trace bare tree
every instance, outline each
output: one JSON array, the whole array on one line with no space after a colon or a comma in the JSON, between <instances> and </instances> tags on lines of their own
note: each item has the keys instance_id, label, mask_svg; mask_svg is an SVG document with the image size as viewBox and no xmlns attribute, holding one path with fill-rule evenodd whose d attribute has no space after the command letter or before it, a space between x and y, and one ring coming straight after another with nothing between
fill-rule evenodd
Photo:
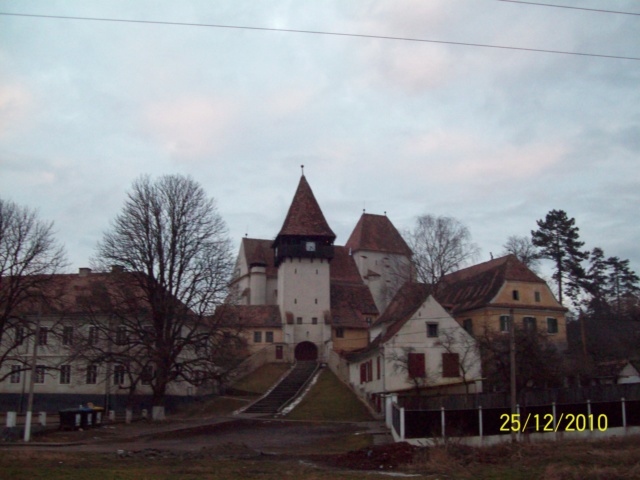
<instances>
[{"instance_id":1,"label":"bare tree","mask_svg":"<svg viewBox=\"0 0 640 480\"><path fill-rule=\"evenodd\" d=\"M134 183L123 208L100 243L94 263L101 270L117 265L108 287L113 321L102 326L105 335L114 347L109 358L115 363L124 363L139 373L142 383L148 384L153 391L153 406L163 406L168 384L174 380L185 379L197 384L202 371L214 371L212 348L220 358L220 349L234 347L235 343L226 338L230 334L212 320L215 307L224 301L232 268L231 248L225 223L218 213L214 202L192 178L172 174L153 181L144 175Z\"/></svg>"},{"instance_id":2,"label":"bare tree","mask_svg":"<svg viewBox=\"0 0 640 480\"><path fill-rule=\"evenodd\" d=\"M537 272L540 262L541 256L536 246L532 242L531 237L511 235L507 240L503 246L502 256L511 254L516 256L518 260L525 264L530 269L535 272Z\"/></svg>"},{"instance_id":3,"label":"bare tree","mask_svg":"<svg viewBox=\"0 0 640 480\"><path fill-rule=\"evenodd\" d=\"M64 249L55 239L53 233L53 223L40 220L36 211L18 205L13 202L0 199L0 367L11 361L14 372L28 368L25 364L28 357L20 354L19 350L29 337L35 335L37 322L42 313L48 311L58 296L58 292L50 280L66 266L66 262ZM0 378L0 382L12 373L3 369Z\"/></svg>"},{"instance_id":4,"label":"bare tree","mask_svg":"<svg viewBox=\"0 0 640 480\"><path fill-rule=\"evenodd\" d=\"M413 230L405 232L405 240L413 252L413 260L416 276L418 281L432 285L436 290L443 277L447 274L457 270L469 263L477 256L479 249L476 244L472 242L470 233L467 227L453 217L427 215L419 216Z\"/></svg>"},{"instance_id":5,"label":"bare tree","mask_svg":"<svg viewBox=\"0 0 640 480\"><path fill-rule=\"evenodd\" d=\"M408 379L412 384L415 390L416 395L420 395L420 390L432 384L435 377L434 372L429 372L426 366L425 358L425 354L420 352L416 352L416 349L412 347L403 347L400 349L393 349L389 354L389 359L393 361L393 365L394 373L399 374L401 373L406 374Z\"/></svg>"},{"instance_id":6,"label":"bare tree","mask_svg":"<svg viewBox=\"0 0 640 480\"><path fill-rule=\"evenodd\" d=\"M477 341L468 333L462 329L458 328L443 328L439 330L439 337L437 345L441 347L449 354L457 357L458 368L465 386L465 391L468 396L469 392L469 382L477 380L473 378L472 372L480 360L480 353Z\"/></svg>"},{"instance_id":7,"label":"bare tree","mask_svg":"<svg viewBox=\"0 0 640 480\"><path fill-rule=\"evenodd\" d=\"M561 385L564 367L563 358L555 345L544 335L536 331L529 331L516 327L515 332L516 378L518 391L534 388L549 388ZM476 337L481 352L483 368L483 375L486 379L487 387L499 390L508 390L510 382L510 354L509 335L499 332L495 332L485 329L482 335Z\"/></svg>"}]
</instances>

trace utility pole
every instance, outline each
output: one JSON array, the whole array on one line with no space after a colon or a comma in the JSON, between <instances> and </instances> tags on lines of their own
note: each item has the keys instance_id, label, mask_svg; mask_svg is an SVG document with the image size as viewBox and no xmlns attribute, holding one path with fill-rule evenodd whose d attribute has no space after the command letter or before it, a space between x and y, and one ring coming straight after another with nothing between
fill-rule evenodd
<instances>
[{"instance_id":1,"label":"utility pole","mask_svg":"<svg viewBox=\"0 0 640 480\"><path fill-rule=\"evenodd\" d=\"M33 406L34 388L37 365L37 352L40 333L40 327L42 311L42 300L40 298L37 316L33 350L31 362L31 369L30 376L28 400L25 423L24 438L25 443L30 441L31 433L32 414Z\"/></svg>"},{"instance_id":2,"label":"utility pole","mask_svg":"<svg viewBox=\"0 0 640 480\"><path fill-rule=\"evenodd\" d=\"M509 333L510 355L510 400L511 414L512 422L515 418L516 410L516 353L515 330L514 313L513 309L510 309L509 322ZM511 428L511 438L512 442L516 442L516 433Z\"/></svg>"}]
</instances>

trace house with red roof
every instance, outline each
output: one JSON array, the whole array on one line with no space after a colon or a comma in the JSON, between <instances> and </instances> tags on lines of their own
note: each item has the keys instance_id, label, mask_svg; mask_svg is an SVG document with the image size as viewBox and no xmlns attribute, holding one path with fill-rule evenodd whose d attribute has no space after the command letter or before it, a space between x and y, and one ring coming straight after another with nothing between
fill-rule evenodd
<instances>
[{"instance_id":1,"label":"house with red roof","mask_svg":"<svg viewBox=\"0 0 640 480\"><path fill-rule=\"evenodd\" d=\"M436 300L429 285L407 282L396 293L388 307L371 328L372 341L366 348L346 353L345 357L349 364L349 379L356 392L380 410L382 406L381 394L419 394L430 393L449 394L478 393L482 391L482 383L480 353L476 342Z\"/></svg>"},{"instance_id":2,"label":"house with red roof","mask_svg":"<svg viewBox=\"0 0 640 480\"><path fill-rule=\"evenodd\" d=\"M434 296L471 335L482 335L486 333L509 333L509 319L513 318L515 327L525 331L541 333L561 349L566 348L566 308L559 303L545 281L529 269L513 255L508 255L453 272L445 276Z\"/></svg>"}]
</instances>

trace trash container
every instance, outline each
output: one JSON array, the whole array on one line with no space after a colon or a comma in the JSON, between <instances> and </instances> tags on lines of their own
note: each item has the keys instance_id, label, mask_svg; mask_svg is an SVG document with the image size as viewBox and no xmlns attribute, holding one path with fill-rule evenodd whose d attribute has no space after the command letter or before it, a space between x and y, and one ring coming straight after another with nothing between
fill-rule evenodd
<instances>
[{"instance_id":1,"label":"trash container","mask_svg":"<svg viewBox=\"0 0 640 480\"><path fill-rule=\"evenodd\" d=\"M67 430L67 429L74 430L81 428L85 429L94 427L100 425L102 413L104 409L101 407L85 407L81 406L77 408L59 410L60 420L60 429Z\"/></svg>"}]
</instances>

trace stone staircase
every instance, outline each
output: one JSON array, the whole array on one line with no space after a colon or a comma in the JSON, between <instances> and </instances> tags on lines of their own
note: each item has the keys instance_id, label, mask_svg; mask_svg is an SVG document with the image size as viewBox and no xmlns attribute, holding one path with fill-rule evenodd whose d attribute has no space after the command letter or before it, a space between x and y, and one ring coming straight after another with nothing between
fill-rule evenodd
<instances>
[{"instance_id":1,"label":"stone staircase","mask_svg":"<svg viewBox=\"0 0 640 480\"><path fill-rule=\"evenodd\" d=\"M314 374L318 367L317 361L298 361L295 366L285 378L274 388L270 392L255 403L242 412L244 413L253 414L276 414L284 406L298 394L300 390Z\"/></svg>"}]
</instances>

